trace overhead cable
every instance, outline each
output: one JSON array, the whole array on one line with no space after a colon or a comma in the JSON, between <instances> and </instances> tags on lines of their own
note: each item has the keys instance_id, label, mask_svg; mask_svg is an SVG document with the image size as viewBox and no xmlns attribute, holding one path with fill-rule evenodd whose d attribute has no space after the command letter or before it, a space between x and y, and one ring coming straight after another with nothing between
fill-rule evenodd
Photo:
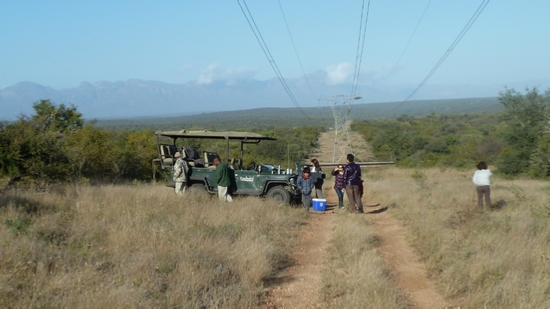
<instances>
[{"instance_id":1,"label":"overhead cable","mask_svg":"<svg viewBox=\"0 0 550 309\"><path fill-rule=\"evenodd\" d=\"M412 34L405 46L398 59L387 76L386 79L390 77L395 71L403 56L411 42L417 31L426 13L429 6L430 6L431 0L429 0L421 16L419 21L418 21Z\"/></svg>"},{"instance_id":2,"label":"overhead cable","mask_svg":"<svg viewBox=\"0 0 550 309\"><path fill-rule=\"evenodd\" d=\"M361 15L360 22L358 40L356 61L355 63L354 76L353 78L351 96L350 94L348 109L346 115L349 116L351 112L353 101L359 99L356 95L359 77L361 69L362 59L364 48L367 26L370 9L370 0L368 1L367 8L366 17L365 15L364 29L363 26L363 21L364 9L365 1L363 0L362 3ZM347 131L345 132L349 135Z\"/></svg>"},{"instance_id":3,"label":"overhead cable","mask_svg":"<svg viewBox=\"0 0 550 309\"><path fill-rule=\"evenodd\" d=\"M302 64L301 59L299 55L294 41L289 27L287 22L286 17L281 4L280 0L278 0L278 2L288 33L294 49L297 58L307 83L310 91L313 96L313 97L317 99L317 97L314 91L313 90L309 80Z\"/></svg>"},{"instance_id":4,"label":"overhead cable","mask_svg":"<svg viewBox=\"0 0 550 309\"><path fill-rule=\"evenodd\" d=\"M239 0L237 1L246 19L263 51L271 66L283 87L287 93L291 100L299 111L307 118L310 118L301 107L296 99L293 94L280 71L262 35L247 5L245 0L242 0L244 7Z\"/></svg>"},{"instance_id":5,"label":"overhead cable","mask_svg":"<svg viewBox=\"0 0 550 309\"><path fill-rule=\"evenodd\" d=\"M417 87L400 103L397 107L392 110L393 111L399 108L418 92L422 87L431 77L441 65L450 54L464 36L486 7L490 0L484 0L480 5L467 23L450 46L444 54L432 69Z\"/></svg>"},{"instance_id":6,"label":"overhead cable","mask_svg":"<svg viewBox=\"0 0 550 309\"><path fill-rule=\"evenodd\" d=\"M363 0L362 4L361 15L359 30L358 40L354 73L350 98L351 99L355 98L360 73L365 41L367 26L370 8L370 0L368 2L365 20L363 29L363 20L365 1Z\"/></svg>"}]
</instances>

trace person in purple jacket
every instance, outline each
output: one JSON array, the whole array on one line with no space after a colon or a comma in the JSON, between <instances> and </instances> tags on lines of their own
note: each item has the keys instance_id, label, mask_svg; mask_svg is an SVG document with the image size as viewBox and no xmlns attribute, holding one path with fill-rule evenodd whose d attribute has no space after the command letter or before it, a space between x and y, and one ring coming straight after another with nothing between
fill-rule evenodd
<instances>
[{"instance_id":1,"label":"person in purple jacket","mask_svg":"<svg viewBox=\"0 0 550 309\"><path fill-rule=\"evenodd\" d=\"M346 194L348 198L349 202L349 211L355 213L364 213L361 198L360 188L361 178L361 171L360 166L355 163L353 154L348 154L347 157L348 164L346 166L344 170L344 181Z\"/></svg>"},{"instance_id":2,"label":"person in purple jacket","mask_svg":"<svg viewBox=\"0 0 550 309\"><path fill-rule=\"evenodd\" d=\"M343 197L344 191L344 166L341 164L332 171L332 175L335 176L335 181L334 188L338 197L339 203L339 207L340 209L344 209L344 201L343 203L344 195Z\"/></svg>"}]
</instances>

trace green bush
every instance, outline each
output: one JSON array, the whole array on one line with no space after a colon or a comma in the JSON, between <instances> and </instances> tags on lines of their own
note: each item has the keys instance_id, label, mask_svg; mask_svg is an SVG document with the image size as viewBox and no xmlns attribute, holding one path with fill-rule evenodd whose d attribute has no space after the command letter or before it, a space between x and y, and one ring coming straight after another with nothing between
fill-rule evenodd
<instances>
[{"instance_id":1,"label":"green bush","mask_svg":"<svg viewBox=\"0 0 550 309\"><path fill-rule=\"evenodd\" d=\"M506 89L500 93L499 101L505 107L505 111L499 114L489 115L482 114L445 115L437 116L433 114L423 118L416 118L404 115L394 120L377 120L357 122L353 123L353 129L361 132L370 144L375 156L379 160L393 159L399 165L405 167L428 167L437 166L442 167L472 168L479 161L495 164L500 172L506 175L528 174L534 177L547 177L550 169L550 140L548 124L549 113L546 106L550 103L550 89L544 94L540 94L537 89L526 89L525 94Z\"/></svg>"},{"instance_id":2,"label":"green bush","mask_svg":"<svg viewBox=\"0 0 550 309\"><path fill-rule=\"evenodd\" d=\"M152 179L152 169L151 162L157 155L156 136L152 130L111 130L95 127L93 121L85 123L75 106L67 107L63 104L57 105L47 100L41 100L33 105L36 113L30 117L22 116L13 123L0 122L0 176L12 177L23 174L40 173L43 177L54 181L97 182L138 181ZM276 128L258 133L277 138L277 141L265 141L258 144L245 146L244 153L245 165L253 162L260 163L285 164L304 160L312 147L316 145L321 127L300 127L298 128ZM226 142L217 140L184 140L180 146L191 146L200 150L215 151L221 155L225 155ZM230 143L230 157L240 158L240 143Z\"/></svg>"}]
</instances>

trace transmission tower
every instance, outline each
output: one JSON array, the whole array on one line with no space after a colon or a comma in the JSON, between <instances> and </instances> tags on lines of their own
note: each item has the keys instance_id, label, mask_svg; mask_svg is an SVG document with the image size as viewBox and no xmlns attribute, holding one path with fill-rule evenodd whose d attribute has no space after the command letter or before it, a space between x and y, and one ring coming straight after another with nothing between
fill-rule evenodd
<instances>
[{"instance_id":1,"label":"transmission tower","mask_svg":"<svg viewBox=\"0 0 550 309\"><path fill-rule=\"evenodd\" d=\"M352 152L352 144L349 135L349 129L351 109L353 101L361 99L361 97L359 96L351 98L349 96L339 95L338 96L328 97L323 97L321 100L325 101L331 108L334 119L334 128L335 134L333 154L333 158L332 162L343 161L343 160L348 152Z\"/></svg>"}]
</instances>

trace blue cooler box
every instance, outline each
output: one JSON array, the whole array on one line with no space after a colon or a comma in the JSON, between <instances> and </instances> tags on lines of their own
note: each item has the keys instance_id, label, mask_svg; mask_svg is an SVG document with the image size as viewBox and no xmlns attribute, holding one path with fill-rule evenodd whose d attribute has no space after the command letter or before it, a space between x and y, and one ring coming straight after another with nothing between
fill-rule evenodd
<instances>
[{"instance_id":1,"label":"blue cooler box","mask_svg":"<svg viewBox=\"0 0 550 309\"><path fill-rule=\"evenodd\" d=\"M316 198L312 199L312 206L313 210L318 211L326 211L326 199L319 199Z\"/></svg>"}]
</instances>

